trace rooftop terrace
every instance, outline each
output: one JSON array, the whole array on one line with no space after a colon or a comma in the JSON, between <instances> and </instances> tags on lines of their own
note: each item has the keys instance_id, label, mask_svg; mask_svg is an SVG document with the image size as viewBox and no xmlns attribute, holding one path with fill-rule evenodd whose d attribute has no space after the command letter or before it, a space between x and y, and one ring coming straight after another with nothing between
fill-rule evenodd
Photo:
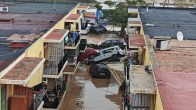
<instances>
[{"instance_id":1,"label":"rooftop terrace","mask_svg":"<svg viewBox=\"0 0 196 110\"><path fill-rule=\"evenodd\" d=\"M17 2L13 3L15 2L5 2L5 5L9 6L8 7L9 13L49 13L53 14L57 13L59 14L68 13L76 4L71 3L67 4L63 3L59 4L59 3L54 4L54 2L42 3L37 3Z\"/></svg>"},{"instance_id":2,"label":"rooftop terrace","mask_svg":"<svg viewBox=\"0 0 196 110\"><path fill-rule=\"evenodd\" d=\"M31 33L44 31L45 29L49 29L52 26L61 18L62 18L63 14L25 14L7 13L0 13L0 20L3 19L7 19L14 18L14 21L12 22L0 22L0 30L5 32L3 34L2 36L0 32L0 37L10 37L5 35L11 35L5 33L12 33L12 31L17 32L17 31L22 32Z\"/></svg>"},{"instance_id":3,"label":"rooftop terrace","mask_svg":"<svg viewBox=\"0 0 196 110\"><path fill-rule=\"evenodd\" d=\"M192 73L196 73L196 56L195 58L196 52L196 41L190 40L185 40L181 41L175 40L171 40L171 50L169 51L155 51L156 56L159 64L160 69L169 72L181 72Z\"/></svg>"},{"instance_id":4,"label":"rooftop terrace","mask_svg":"<svg viewBox=\"0 0 196 110\"><path fill-rule=\"evenodd\" d=\"M195 100L196 94L196 79L195 81L196 74L194 73L190 73L172 72L163 72L158 69L159 68L154 68L154 71L159 89L162 103L163 105L164 110L193 110L195 109L196 99ZM192 68L194 68L193 66Z\"/></svg>"},{"instance_id":5,"label":"rooftop terrace","mask_svg":"<svg viewBox=\"0 0 196 110\"><path fill-rule=\"evenodd\" d=\"M0 70L1 71L14 61L14 60L22 54L28 46L27 46L23 48L10 48L8 44L11 41L7 41L7 38L15 34L23 34L21 35L30 34L39 34L43 32L45 32L53 26L64 16L77 4L63 4L65 3L60 4L56 3L57 4L49 3L35 3L9 2L5 2L6 6L8 6L8 13L0 13L0 67L1 65ZM33 42L37 39L33 39L33 41L31 42Z\"/></svg>"},{"instance_id":6,"label":"rooftop terrace","mask_svg":"<svg viewBox=\"0 0 196 110\"><path fill-rule=\"evenodd\" d=\"M192 9L170 8L154 8L150 7L147 13L147 9L145 8L141 8L140 11L141 20L143 25L145 34L148 34L151 38L154 36L171 36L171 37L176 39L176 35L178 31L182 31L185 39L196 39L196 19L195 12L196 14L196 9ZM155 26L148 26L145 24L151 24Z\"/></svg>"}]
</instances>

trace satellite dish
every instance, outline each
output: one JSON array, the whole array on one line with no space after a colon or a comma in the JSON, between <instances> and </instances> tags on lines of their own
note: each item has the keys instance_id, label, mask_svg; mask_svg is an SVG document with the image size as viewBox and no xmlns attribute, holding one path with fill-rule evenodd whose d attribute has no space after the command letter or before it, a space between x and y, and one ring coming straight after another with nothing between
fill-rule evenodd
<instances>
[{"instance_id":1,"label":"satellite dish","mask_svg":"<svg viewBox=\"0 0 196 110\"><path fill-rule=\"evenodd\" d=\"M177 39L180 41L182 41L184 37L182 32L180 31L178 31L177 34Z\"/></svg>"}]
</instances>

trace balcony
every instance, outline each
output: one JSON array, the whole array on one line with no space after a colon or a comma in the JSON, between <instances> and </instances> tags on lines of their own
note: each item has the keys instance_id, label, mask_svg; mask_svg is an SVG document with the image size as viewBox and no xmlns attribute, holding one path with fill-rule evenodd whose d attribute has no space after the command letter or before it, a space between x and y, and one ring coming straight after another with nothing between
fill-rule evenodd
<instances>
[{"instance_id":1,"label":"balcony","mask_svg":"<svg viewBox=\"0 0 196 110\"><path fill-rule=\"evenodd\" d=\"M76 49L79 44L80 40L80 37L79 32L70 32L66 38L65 39L65 44L64 42L65 49Z\"/></svg>"},{"instance_id":2,"label":"balcony","mask_svg":"<svg viewBox=\"0 0 196 110\"><path fill-rule=\"evenodd\" d=\"M68 55L68 58L67 56L68 63L69 65L73 65L77 63L77 57L74 55Z\"/></svg>"},{"instance_id":3,"label":"balcony","mask_svg":"<svg viewBox=\"0 0 196 110\"><path fill-rule=\"evenodd\" d=\"M49 61L44 64L47 65L44 70L44 74L43 77L50 78L59 78L62 74L62 72L65 67L67 63L67 55L63 55L65 56L62 56L60 61L57 65L56 61L58 61L56 59L52 60Z\"/></svg>"}]
</instances>

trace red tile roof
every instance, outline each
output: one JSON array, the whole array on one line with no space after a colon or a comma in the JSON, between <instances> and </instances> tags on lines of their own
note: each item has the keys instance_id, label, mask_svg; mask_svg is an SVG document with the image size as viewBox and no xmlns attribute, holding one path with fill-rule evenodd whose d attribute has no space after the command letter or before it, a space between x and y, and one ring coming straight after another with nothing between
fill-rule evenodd
<instances>
[{"instance_id":1,"label":"red tile roof","mask_svg":"<svg viewBox=\"0 0 196 110\"><path fill-rule=\"evenodd\" d=\"M155 51L156 56L159 66L161 70L167 70L169 72L181 72L192 73L196 73L196 56L195 58L196 52L196 41L192 40L186 40L180 41L172 39L170 42L171 49L168 51Z\"/></svg>"},{"instance_id":2,"label":"red tile roof","mask_svg":"<svg viewBox=\"0 0 196 110\"><path fill-rule=\"evenodd\" d=\"M141 47L145 46L145 44L144 37L140 35L135 35L137 36L129 36L129 46L134 46Z\"/></svg>"},{"instance_id":3,"label":"red tile roof","mask_svg":"<svg viewBox=\"0 0 196 110\"><path fill-rule=\"evenodd\" d=\"M63 35L69 30L64 30L57 29L53 30L47 37L46 35L45 39L60 40L62 37L66 37Z\"/></svg>"},{"instance_id":4,"label":"red tile roof","mask_svg":"<svg viewBox=\"0 0 196 110\"><path fill-rule=\"evenodd\" d=\"M28 77L36 67L43 59L44 58L36 58L26 57L24 58L18 63L9 71L2 77L2 79L15 80L24 80L28 78Z\"/></svg>"},{"instance_id":5,"label":"red tile roof","mask_svg":"<svg viewBox=\"0 0 196 110\"><path fill-rule=\"evenodd\" d=\"M71 14L65 19L68 20L76 20L81 16L78 14Z\"/></svg>"},{"instance_id":6,"label":"red tile roof","mask_svg":"<svg viewBox=\"0 0 196 110\"><path fill-rule=\"evenodd\" d=\"M157 83L160 93L160 95L164 110L193 110L195 109L196 101L196 77L196 73L189 73L171 72L163 72L158 68L153 68L154 71Z\"/></svg>"}]
</instances>

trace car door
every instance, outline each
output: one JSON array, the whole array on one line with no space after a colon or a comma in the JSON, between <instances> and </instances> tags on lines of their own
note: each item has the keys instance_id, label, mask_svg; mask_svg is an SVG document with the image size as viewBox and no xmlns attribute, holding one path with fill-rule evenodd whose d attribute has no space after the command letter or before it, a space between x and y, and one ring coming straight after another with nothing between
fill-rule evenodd
<instances>
[{"instance_id":1,"label":"car door","mask_svg":"<svg viewBox=\"0 0 196 110\"><path fill-rule=\"evenodd\" d=\"M104 55L103 51L100 51L97 55L93 60L93 61L98 62L96 61L100 61L104 59L105 59L105 53Z\"/></svg>"},{"instance_id":2,"label":"car door","mask_svg":"<svg viewBox=\"0 0 196 110\"><path fill-rule=\"evenodd\" d=\"M122 55L125 55L125 50L122 50L119 46L116 48L118 52Z\"/></svg>"},{"instance_id":3,"label":"car door","mask_svg":"<svg viewBox=\"0 0 196 110\"><path fill-rule=\"evenodd\" d=\"M110 55L108 54L110 54L108 50L104 50L102 51L103 53L103 59L106 59L110 57Z\"/></svg>"}]
</instances>

